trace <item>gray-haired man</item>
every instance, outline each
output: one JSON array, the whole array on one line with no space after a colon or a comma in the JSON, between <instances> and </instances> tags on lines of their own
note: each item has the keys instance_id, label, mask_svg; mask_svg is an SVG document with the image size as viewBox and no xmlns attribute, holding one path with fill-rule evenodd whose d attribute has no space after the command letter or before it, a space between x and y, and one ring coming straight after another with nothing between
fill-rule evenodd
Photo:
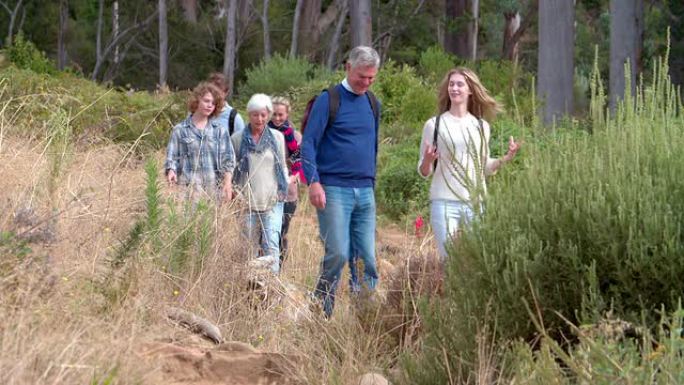
<instances>
[{"instance_id":1,"label":"gray-haired man","mask_svg":"<svg viewBox=\"0 0 684 385\"><path fill-rule=\"evenodd\" d=\"M364 261L363 286L369 290L374 290L378 279L375 255L375 218L376 209L374 195L380 105L368 89L375 79L380 62L377 52L370 47L360 46L353 49L345 66L346 78L328 92L323 92L316 100L312 108L302 142L302 153L303 167L309 186L310 201L317 209L320 235L325 245L325 255L322 261L321 272L315 293L323 302L323 308L327 316L331 316L334 306L335 292L343 267L353 253ZM329 120L331 99L339 101L334 118Z\"/></svg>"}]
</instances>

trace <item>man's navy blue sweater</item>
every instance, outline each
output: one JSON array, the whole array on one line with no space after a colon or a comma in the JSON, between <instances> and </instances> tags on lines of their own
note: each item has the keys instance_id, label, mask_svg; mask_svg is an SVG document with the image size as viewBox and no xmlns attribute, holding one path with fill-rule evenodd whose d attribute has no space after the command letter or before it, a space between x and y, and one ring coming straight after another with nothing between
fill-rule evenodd
<instances>
[{"instance_id":1,"label":"man's navy blue sweater","mask_svg":"<svg viewBox=\"0 0 684 385\"><path fill-rule=\"evenodd\" d=\"M327 92L323 92L314 102L304 133L302 143L302 160L304 172L308 183L319 182L324 185L343 187L374 187L375 179L379 121L375 119L368 96L354 94L338 83L337 87L340 97L340 105L334 122L326 129L329 112L329 97Z\"/></svg>"}]
</instances>

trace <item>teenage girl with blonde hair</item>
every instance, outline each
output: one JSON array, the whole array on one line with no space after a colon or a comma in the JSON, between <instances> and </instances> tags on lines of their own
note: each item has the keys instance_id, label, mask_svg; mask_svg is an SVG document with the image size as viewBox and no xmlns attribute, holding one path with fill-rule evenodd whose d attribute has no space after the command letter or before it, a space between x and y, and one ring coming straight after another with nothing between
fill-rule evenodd
<instances>
[{"instance_id":1,"label":"teenage girl with blonde hair","mask_svg":"<svg viewBox=\"0 0 684 385\"><path fill-rule=\"evenodd\" d=\"M474 72L464 67L458 67L449 71L444 78L439 89L438 104L438 115L429 119L424 125L418 165L418 173L425 178L432 176L430 191L431 211L431 223L442 262L447 256L446 243L457 236L460 224L470 221L476 212L481 210L482 199L486 191L485 176L492 175L504 164L513 159L521 145L510 136L507 154L497 160L489 157L490 124L484 118L491 120L502 110L497 101L491 97Z\"/></svg>"}]
</instances>

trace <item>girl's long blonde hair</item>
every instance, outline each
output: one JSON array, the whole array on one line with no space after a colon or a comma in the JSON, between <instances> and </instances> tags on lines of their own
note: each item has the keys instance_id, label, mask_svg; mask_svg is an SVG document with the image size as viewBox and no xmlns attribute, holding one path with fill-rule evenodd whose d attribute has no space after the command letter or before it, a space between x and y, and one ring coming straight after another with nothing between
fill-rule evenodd
<instances>
[{"instance_id":1,"label":"girl's long blonde hair","mask_svg":"<svg viewBox=\"0 0 684 385\"><path fill-rule=\"evenodd\" d=\"M472 94L468 97L468 103L467 110L473 115L478 118L483 118L489 121L493 120L498 112L504 111L502 106L489 94L487 90L481 83L477 75L471 70L465 67L457 67L449 71L445 76L440 86L438 98L438 109L440 115L449 110L451 106L451 102L448 91L449 81L452 75L457 74L462 75L465 79Z\"/></svg>"}]
</instances>

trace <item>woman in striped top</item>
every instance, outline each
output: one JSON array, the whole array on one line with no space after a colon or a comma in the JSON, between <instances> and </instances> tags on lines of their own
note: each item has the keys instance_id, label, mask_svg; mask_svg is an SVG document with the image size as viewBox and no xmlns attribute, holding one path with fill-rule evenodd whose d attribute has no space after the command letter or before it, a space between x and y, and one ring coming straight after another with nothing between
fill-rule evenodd
<instances>
[{"instance_id":1,"label":"woman in striped top","mask_svg":"<svg viewBox=\"0 0 684 385\"><path fill-rule=\"evenodd\" d=\"M273 109L273 114L268 126L279 131L284 135L287 149L287 163L289 172L288 187L288 191L284 206L280 246L281 253L280 258L281 268L285 258L288 244L287 237L290 222L297 208L298 194L298 180L305 181L302 169L299 144L301 141L301 134L295 130L289 120L290 104L289 99L282 97L272 97Z\"/></svg>"}]
</instances>

